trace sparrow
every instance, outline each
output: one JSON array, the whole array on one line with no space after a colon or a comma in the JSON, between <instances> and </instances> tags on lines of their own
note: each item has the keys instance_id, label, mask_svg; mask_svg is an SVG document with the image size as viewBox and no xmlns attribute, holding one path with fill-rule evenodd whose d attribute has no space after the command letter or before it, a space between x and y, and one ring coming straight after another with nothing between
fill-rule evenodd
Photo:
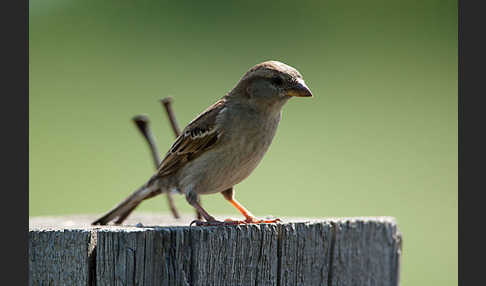
<instances>
[{"instance_id":1,"label":"sparrow","mask_svg":"<svg viewBox=\"0 0 486 286\"><path fill-rule=\"evenodd\" d=\"M212 225L250 223L272 223L280 221L279 219L268 220L256 218L234 198L235 186L249 176L261 161L271 144L282 116L282 109L289 99L295 97L313 97L312 93L304 81L302 76L295 68L278 61L265 61L254 66L247 71L232 90L200 114L186 126L165 155L155 174L137 190L107 213L92 223L92 225L105 225L114 220L114 224L121 224L132 211L143 201L165 192L176 192L185 195L186 201L201 214L205 221L199 220L192 222L198 225ZM203 208L198 201L199 195L215 194L220 193L246 218L242 221L230 220L218 221Z\"/></svg>"}]
</instances>

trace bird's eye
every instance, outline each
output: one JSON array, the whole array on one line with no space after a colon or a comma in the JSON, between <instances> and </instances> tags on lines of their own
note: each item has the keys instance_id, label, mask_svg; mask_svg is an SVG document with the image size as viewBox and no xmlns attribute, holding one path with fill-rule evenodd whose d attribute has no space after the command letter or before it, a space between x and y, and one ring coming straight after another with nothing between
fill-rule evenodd
<instances>
[{"instance_id":1,"label":"bird's eye","mask_svg":"<svg viewBox=\"0 0 486 286\"><path fill-rule=\"evenodd\" d=\"M274 85L279 86L283 84L283 81L281 77L273 77L271 80Z\"/></svg>"}]
</instances>

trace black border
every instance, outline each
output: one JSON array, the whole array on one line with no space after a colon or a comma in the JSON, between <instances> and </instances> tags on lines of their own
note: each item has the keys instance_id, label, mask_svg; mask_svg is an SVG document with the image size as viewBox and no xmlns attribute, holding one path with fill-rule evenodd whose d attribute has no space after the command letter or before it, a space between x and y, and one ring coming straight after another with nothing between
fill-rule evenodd
<instances>
[{"instance_id":1,"label":"black border","mask_svg":"<svg viewBox=\"0 0 486 286\"><path fill-rule=\"evenodd\" d=\"M28 285L28 191L29 179L28 175L29 151L29 131L28 110L29 70L28 27L29 23L28 14L28 1L7 1L2 3L0 21L2 28L1 38L2 62L1 99L2 139L2 187L0 191L2 195L0 213L3 222L2 241L2 255L9 267L3 269L9 275L2 275L3 285ZM8 283L11 279L12 283Z\"/></svg>"},{"instance_id":2,"label":"black border","mask_svg":"<svg viewBox=\"0 0 486 286\"><path fill-rule=\"evenodd\" d=\"M484 9L478 5L481 1L460 1L458 3L458 128L458 207L459 211L458 232L458 273L460 285L481 285L482 278L484 249L483 251L482 219L485 215L486 201L480 196L486 192L484 168L486 143L485 137L485 105L481 102L486 94L484 89L486 61L484 55L486 51L484 32L485 22Z\"/></svg>"}]
</instances>

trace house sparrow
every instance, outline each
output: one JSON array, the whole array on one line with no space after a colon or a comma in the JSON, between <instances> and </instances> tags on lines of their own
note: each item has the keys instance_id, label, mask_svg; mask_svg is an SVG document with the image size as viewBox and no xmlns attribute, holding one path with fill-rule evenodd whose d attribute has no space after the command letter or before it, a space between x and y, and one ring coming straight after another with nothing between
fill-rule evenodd
<instances>
[{"instance_id":1,"label":"house sparrow","mask_svg":"<svg viewBox=\"0 0 486 286\"><path fill-rule=\"evenodd\" d=\"M211 225L249 223L274 223L280 219L269 220L257 219L234 198L234 186L247 178L257 166L270 146L281 118L282 108L291 97L312 97L312 93L306 85L301 75L296 69L278 61L267 61L256 65L247 71L231 91L191 121L177 138L160 164L156 173L142 186L105 215L92 223L94 225L104 225L116 218L115 224L120 224L134 208L144 200L165 192L178 192L184 194L188 203L200 212L205 221L194 221L198 225ZM242 222L230 220L218 221L198 204L198 195L214 194L219 193L242 213L245 218Z\"/></svg>"}]
</instances>

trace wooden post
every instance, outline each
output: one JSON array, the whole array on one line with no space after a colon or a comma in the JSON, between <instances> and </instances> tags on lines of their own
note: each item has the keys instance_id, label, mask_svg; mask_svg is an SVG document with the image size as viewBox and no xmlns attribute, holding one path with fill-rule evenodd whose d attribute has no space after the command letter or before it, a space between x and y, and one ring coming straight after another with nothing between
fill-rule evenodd
<instances>
[{"instance_id":1,"label":"wooden post","mask_svg":"<svg viewBox=\"0 0 486 286\"><path fill-rule=\"evenodd\" d=\"M185 215L178 221L168 215L134 214L126 221L128 226L113 226L95 227L88 225L96 216L84 216L31 218L29 224L29 285L36 285L334 285L399 285L401 246L401 235L393 218L387 217L314 219L283 218L282 224L228 226L220 227L188 227L193 215ZM145 226L135 225L141 221Z\"/></svg>"}]
</instances>

